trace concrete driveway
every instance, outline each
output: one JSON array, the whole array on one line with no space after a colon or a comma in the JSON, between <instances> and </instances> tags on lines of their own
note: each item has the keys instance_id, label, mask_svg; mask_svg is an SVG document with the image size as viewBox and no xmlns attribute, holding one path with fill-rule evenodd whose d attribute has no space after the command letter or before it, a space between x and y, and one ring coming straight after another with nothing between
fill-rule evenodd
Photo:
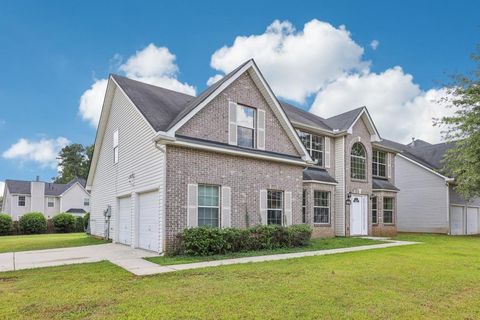
<instances>
[{"instance_id":1,"label":"concrete driveway","mask_svg":"<svg viewBox=\"0 0 480 320\"><path fill-rule=\"evenodd\" d=\"M161 271L162 267L156 264L147 261L141 258L148 257L158 256L158 254L140 249L133 249L127 246L118 244L103 244L87 246L53 249L4 253L0 254L0 272L27 269L56 266L72 264L97 262L107 260L135 274L137 270L142 270L143 275L147 269L152 272L157 272Z\"/></svg>"}]
</instances>

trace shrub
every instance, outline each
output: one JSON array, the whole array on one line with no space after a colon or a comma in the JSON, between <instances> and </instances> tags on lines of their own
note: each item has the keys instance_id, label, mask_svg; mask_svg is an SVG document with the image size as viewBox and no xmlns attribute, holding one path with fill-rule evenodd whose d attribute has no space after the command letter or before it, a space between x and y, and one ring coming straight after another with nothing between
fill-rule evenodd
<instances>
[{"instance_id":1,"label":"shrub","mask_svg":"<svg viewBox=\"0 0 480 320\"><path fill-rule=\"evenodd\" d=\"M68 213L61 213L55 216L54 216L52 220L54 228L55 231L61 233L67 233L75 231L76 225L76 220L74 216Z\"/></svg>"},{"instance_id":2,"label":"shrub","mask_svg":"<svg viewBox=\"0 0 480 320\"><path fill-rule=\"evenodd\" d=\"M39 212L30 212L22 216L19 220L19 227L21 232L27 234L37 234L46 232L47 228L47 221L43 214Z\"/></svg>"},{"instance_id":3,"label":"shrub","mask_svg":"<svg viewBox=\"0 0 480 320\"><path fill-rule=\"evenodd\" d=\"M84 217L80 216L77 216L75 219L75 231L78 232L84 232L85 230L84 221Z\"/></svg>"},{"instance_id":4,"label":"shrub","mask_svg":"<svg viewBox=\"0 0 480 320\"><path fill-rule=\"evenodd\" d=\"M83 218L84 224L84 230L87 230L89 225L90 215L90 213L86 213Z\"/></svg>"},{"instance_id":5,"label":"shrub","mask_svg":"<svg viewBox=\"0 0 480 320\"><path fill-rule=\"evenodd\" d=\"M172 255L181 254L207 256L205 255L223 254L233 252L263 250L290 247L295 247L307 245L312 233L311 227L307 225L297 225L286 227L274 225L268 225L266 226L258 226L242 230L243 229L229 228L223 229L207 227L201 227L185 229L184 232L178 235L174 250L168 253Z\"/></svg>"},{"instance_id":6,"label":"shrub","mask_svg":"<svg viewBox=\"0 0 480 320\"><path fill-rule=\"evenodd\" d=\"M12 229L13 225L12 219L11 219L10 215L4 213L0 213L0 235L6 235L10 233Z\"/></svg>"}]
</instances>

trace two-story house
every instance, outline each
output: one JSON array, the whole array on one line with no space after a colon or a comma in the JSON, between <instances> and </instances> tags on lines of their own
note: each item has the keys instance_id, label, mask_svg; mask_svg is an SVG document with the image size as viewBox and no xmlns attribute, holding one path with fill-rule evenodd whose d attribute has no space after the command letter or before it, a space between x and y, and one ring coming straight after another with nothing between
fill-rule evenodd
<instances>
[{"instance_id":1,"label":"two-story house","mask_svg":"<svg viewBox=\"0 0 480 320\"><path fill-rule=\"evenodd\" d=\"M395 233L396 193L393 171L395 150L381 144L379 135L366 109L362 108L328 119L323 119L278 101L253 60L249 60L196 97L150 85L115 75L110 75L97 133L93 158L86 189L91 191L91 234L112 238L115 242L159 252L172 247L178 233L189 227L202 226L243 228L260 224L274 224L285 225L308 223L315 228L314 236L389 234Z\"/></svg>"},{"instance_id":2,"label":"two-story house","mask_svg":"<svg viewBox=\"0 0 480 320\"><path fill-rule=\"evenodd\" d=\"M85 189L86 180L82 179L74 179L66 184L51 183L40 181L37 177L37 181L6 180L3 198L4 200L3 211L11 216L13 221L17 221L23 214L31 212L42 212L48 220L59 213L66 212L81 216L90 211L90 195Z\"/></svg>"}]
</instances>

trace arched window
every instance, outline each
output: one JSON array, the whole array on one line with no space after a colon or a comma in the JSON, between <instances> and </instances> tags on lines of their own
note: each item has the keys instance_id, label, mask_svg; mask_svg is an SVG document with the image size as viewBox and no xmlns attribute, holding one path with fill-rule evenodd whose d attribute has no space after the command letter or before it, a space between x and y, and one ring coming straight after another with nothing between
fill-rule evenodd
<instances>
[{"instance_id":1,"label":"arched window","mask_svg":"<svg viewBox=\"0 0 480 320\"><path fill-rule=\"evenodd\" d=\"M351 178L356 179L362 180L366 180L366 151L364 147L361 143L357 142L352 146L351 153Z\"/></svg>"}]
</instances>

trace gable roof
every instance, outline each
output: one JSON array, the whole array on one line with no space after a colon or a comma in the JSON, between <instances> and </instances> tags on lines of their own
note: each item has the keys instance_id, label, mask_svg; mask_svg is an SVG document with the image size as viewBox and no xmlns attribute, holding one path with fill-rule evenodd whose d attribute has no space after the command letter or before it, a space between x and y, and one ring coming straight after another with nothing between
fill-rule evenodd
<instances>
[{"instance_id":1,"label":"gable roof","mask_svg":"<svg viewBox=\"0 0 480 320\"><path fill-rule=\"evenodd\" d=\"M334 130L326 124L326 120L314 114L307 111L303 110L288 103L281 101L281 105L289 118L292 122L309 126L318 127L325 130L332 131Z\"/></svg>"},{"instance_id":2,"label":"gable roof","mask_svg":"<svg viewBox=\"0 0 480 320\"><path fill-rule=\"evenodd\" d=\"M329 118L325 119L325 122L334 130L344 131L349 129L354 123L364 109L364 107L360 107L337 115Z\"/></svg>"},{"instance_id":3,"label":"gable roof","mask_svg":"<svg viewBox=\"0 0 480 320\"><path fill-rule=\"evenodd\" d=\"M67 190L76 183L79 183L85 189L86 182L84 179L76 178L65 184L51 183L45 182L45 195L50 196L59 196L63 194ZM5 183L10 193L15 194L22 194L31 195L31 185L32 181L12 180L6 179Z\"/></svg>"},{"instance_id":4,"label":"gable roof","mask_svg":"<svg viewBox=\"0 0 480 320\"><path fill-rule=\"evenodd\" d=\"M310 168L305 168L303 172L303 181L306 182L324 182L332 184L337 184L338 182L332 177L330 175L327 171L327 170L321 168L309 167Z\"/></svg>"},{"instance_id":5,"label":"gable roof","mask_svg":"<svg viewBox=\"0 0 480 320\"><path fill-rule=\"evenodd\" d=\"M150 124L155 131L166 131L179 115L184 111L185 107L188 103L197 99L193 96L148 84L117 75L111 75L115 82L119 85Z\"/></svg>"},{"instance_id":6,"label":"gable roof","mask_svg":"<svg viewBox=\"0 0 480 320\"><path fill-rule=\"evenodd\" d=\"M372 190L385 190L396 191L400 191L400 190L387 180L383 179L373 178L372 181Z\"/></svg>"}]
</instances>

